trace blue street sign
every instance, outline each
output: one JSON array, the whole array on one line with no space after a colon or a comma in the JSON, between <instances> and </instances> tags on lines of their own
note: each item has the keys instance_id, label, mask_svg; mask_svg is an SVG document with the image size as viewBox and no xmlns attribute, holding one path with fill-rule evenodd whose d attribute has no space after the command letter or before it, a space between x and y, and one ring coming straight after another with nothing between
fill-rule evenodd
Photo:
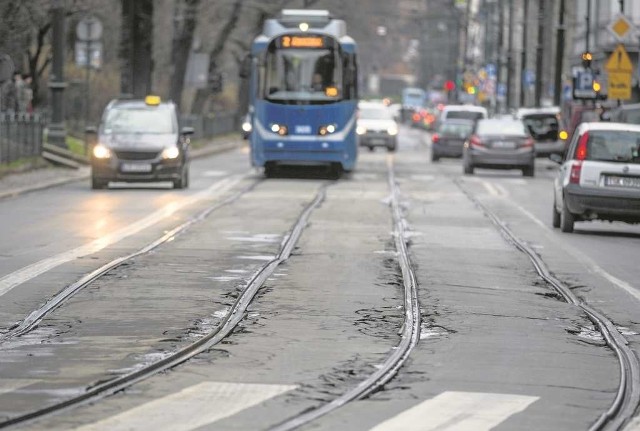
<instances>
[{"instance_id":1,"label":"blue street sign","mask_svg":"<svg viewBox=\"0 0 640 431\"><path fill-rule=\"evenodd\" d=\"M485 68L488 76L491 77L495 77L497 72L496 65L491 63L488 63Z\"/></svg>"},{"instance_id":2,"label":"blue street sign","mask_svg":"<svg viewBox=\"0 0 640 431\"><path fill-rule=\"evenodd\" d=\"M499 83L497 87L497 95L501 97L507 96L506 95L506 85L503 83Z\"/></svg>"},{"instance_id":3,"label":"blue street sign","mask_svg":"<svg viewBox=\"0 0 640 431\"><path fill-rule=\"evenodd\" d=\"M524 77L523 77L525 85L530 88L534 86L535 84L535 78L536 80L535 72L527 68L524 72Z\"/></svg>"}]
</instances>

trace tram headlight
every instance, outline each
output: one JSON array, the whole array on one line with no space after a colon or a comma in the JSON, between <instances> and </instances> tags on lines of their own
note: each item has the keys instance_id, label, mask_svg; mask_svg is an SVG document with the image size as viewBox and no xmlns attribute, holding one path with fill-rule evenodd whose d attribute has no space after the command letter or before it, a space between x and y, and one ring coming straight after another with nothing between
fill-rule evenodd
<instances>
[{"instance_id":1,"label":"tram headlight","mask_svg":"<svg viewBox=\"0 0 640 431\"><path fill-rule=\"evenodd\" d=\"M320 127L318 131L319 135L323 136L335 133L337 129L336 125L332 124L328 124L330 125L324 125Z\"/></svg>"},{"instance_id":2,"label":"tram headlight","mask_svg":"<svg viewBox=\"0 0 640 431\"><path fill-rule=\"evenodd\" d=\"M252 124L248 121L244 121L242 125L242 130L247 133L250 133L252 130Z\"/></svg>"},{"instance_id":3,"label":"tram headlight","mask_svg":"<svg viewBox=\"0 0 640 431\"><path fill-rule=\"evenodd\" d=\"M98 144L94 146L93 151L93 156L97 159L107 159L111 157L111 151L105 146L101 144Z\"/></svg>"},{"instance_id":4,"label":"tram headlight","mask_svg":"<svg viewBox=\"0 0 640 431\"><path fill-rule=\"evenodd\" d=\"M272 124L271 127L271 131L280 135L283 136L288 134L288 130L286 126L278 124Z\"/></svg>"},{"instance_id":5,"label":"tram headlight","mask_svg":"<svg viewBox=\"0 0 640 431\"><path fill-rule=\"evenodd\" d=\"M392 126L391 126L387 129L387 133L392 136L394 136L398 134L398 127L394 125Z\"/></svg>"}]
</instances>

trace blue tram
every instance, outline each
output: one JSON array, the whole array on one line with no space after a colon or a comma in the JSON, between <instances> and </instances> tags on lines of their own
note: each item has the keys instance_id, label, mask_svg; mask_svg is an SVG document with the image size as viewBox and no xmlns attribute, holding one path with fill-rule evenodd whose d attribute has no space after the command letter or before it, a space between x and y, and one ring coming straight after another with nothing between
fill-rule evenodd
<instances>
[{"instance_id":1,"label":"blue tram","mask_svg":"<svg viewBox=\"0 0 640 431\"><path fill-rule=\"evenodd\" d=\"M328 11L312 10L283 10L278 18L266 20L262 34L255 39L252 46L250 113L252 125L250 140L252 165L264 168L268 177L278 165L299 164L306 165L327 164L337 171L350 171L354 169L357 157L356 118L358 87L356 45L353 39L347 35L345 22L331 17Z\"/></svg>"}]
</instances>

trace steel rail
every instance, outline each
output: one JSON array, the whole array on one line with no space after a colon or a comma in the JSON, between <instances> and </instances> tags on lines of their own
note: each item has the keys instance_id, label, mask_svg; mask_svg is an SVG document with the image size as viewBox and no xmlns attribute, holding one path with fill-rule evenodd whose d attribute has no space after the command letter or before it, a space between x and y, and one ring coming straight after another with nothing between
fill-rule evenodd
<instances>
[{"instance_id":1,"label":"steel rail","mask_svg":"<svg viewBox=\"0 0 640 431\"><path fill-rule=\"evenodd\" d=\"M77 293L108 272L137 257L147 254L167 242L182 234L195 224L205 220L210 214L220 208L236 201L243 195L255 188L263 180L259 178L246 187L200 212L199 214L167 232L161 237L142 248L130 254L116 258L93 271L85 275L56 294L40 307L32 312L24 319L16 324L0 335L0 343L25 334L34 329L45 317L63 304Z\"/></svg>"},{"instance_id":2,"label":"steel rail","mask_svg":"<svg viewBox=\"0 0 640 431\"><path fill-rule=\"evenodd\" d=\"M310 215L325 200L327 184L318 190L315 197L303 210L297 218L292 228L287 234L281 244L277 255L267 262L253 275L220 324L205 336L160 360L142 368L88 388L85 393L55 404L5 420L0 423L0 429L34 420L52 414L61 412L69 408L96 401L120 391L154 375L172 368L185 362L195 356L212 348L230 334L244 317L247 308L259 290L280 264L287 260L290 256L308 222Z\"/></svg>"},{"instance_id":3,"label":"steel rail","mask_svg":"<svg viewBox=\"0 0 640 431\"><path fill-rule=\"evenodd\" d=\"M402 274L404 289L404 321L401 332L401 340L378 370L356 386L332 401L286 420L270 429L270 431L286 431L295 429L335 410L352 401L365 398L388 383L398 372L408 359L412 351L419 341L421 320L417 291L418 283L409 257L405 227L406 223L400 208L399 197L399 189L396 182L394 171L394 158L392 154L387 158L388 180L390 192L390 205L393 219L394 231L394 241Z\"/></svg>"},{"instance_id":4,"label":"steel rail","mask_svg":"<svg viewBox=\"0 0 640 431\"><path fill-rule=\"evenodd\" d=\"M640 363L627 341L610 319L591 307L588 303L577 297L567 285L552 274L544 260L525 242L514 234L512 230L493 212L461 184L459 180L453 181L471 201L484 213L499 230L515 247L528 256L540 277L553 287L562 297L566 302L582 309L602 334L608 347L612 349L617 357L620 369L619 383L615 398L607 411L603 412L591 426L588 431L613 430L621 430L633 417L635 411L640 403Z\"/></svg>"}]
</instances>

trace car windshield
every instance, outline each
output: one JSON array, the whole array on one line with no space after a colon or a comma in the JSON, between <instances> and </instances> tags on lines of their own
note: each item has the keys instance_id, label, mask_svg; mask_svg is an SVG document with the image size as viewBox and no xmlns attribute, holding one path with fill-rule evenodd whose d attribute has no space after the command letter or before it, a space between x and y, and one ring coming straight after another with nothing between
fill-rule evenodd
<instances>
[{"instance_id":1,"label":"car windshield","mask_svg":"<svg viewBox=\"0 0 640 431\"><path fill-rule=\"evenodd\" d=\"M468 137L471 133L473 128L473 124L449 123L444 122L438 129L438 133L445 137L455 137L464 138Z\"/></svg>"},{"instance_id":2,"label":"car windshield","mask_svg":"<svg viewBox=\"0 0 640 431\"><path fill-rule=\"evenodd\" d=\"M520 121L500 120L486 120L478 122L476 133L479 135L485 135L504 136L506 135L523 136L527 135L524 124Z\"/></svg>"},{"instance_id":3,"label":"car windshield","mask_svg":"<svg viewBox=\"0 0 640 431\"><path fill-rule=\"evenodd\" d=\"M384 107L364 107L359 109L359 118L363 119L382 120L389 120L393 119L392 113L388 108Z\"/></svg>"},{"instance_id":4,"label":"car windshield","mask_svg":"<svg viewBox=\"0 0 640 431\"><path fill-rule=\"evenodd\" d=\"M474 111L469 111L462 110L458 111L448 111L446 115L446 119L459 119L478 120L484 118L483 113Z\"/></svg>"},{"instance_id":5,"label":"car windshield","mask_svg":"<svg viewBox=\"0 0 640 431\"><path fill-rule=\"evenodd\" d=\"M522 119L532 137L536 140L558 140L559 126L558 118L553 114L535 114L526 116Z\"/></svg>"},{"instance_id":6,"label":"car windshield","mask_svg":"<svg viewBox=\"0 0 640 431\"><path fill-rule=\"evenodd\" d=\"M135 133L158 134L166 134L175 133L177 128L171 111L167 109L123 109L115 108L109 110L104 121L103 128L103 132L107 134L122 134Z\"/></svg>"},{"instance_id":7,"label":"car windshield","mask_svg":"<svg viewBox=\"0 0 640 431\"><path fill-rule=\"evenodd\" d=\"M610 161L640 163L640 132L626 131L590 131L588 136L587 147L587 160Z\"/></svg>"}]
</instances>

